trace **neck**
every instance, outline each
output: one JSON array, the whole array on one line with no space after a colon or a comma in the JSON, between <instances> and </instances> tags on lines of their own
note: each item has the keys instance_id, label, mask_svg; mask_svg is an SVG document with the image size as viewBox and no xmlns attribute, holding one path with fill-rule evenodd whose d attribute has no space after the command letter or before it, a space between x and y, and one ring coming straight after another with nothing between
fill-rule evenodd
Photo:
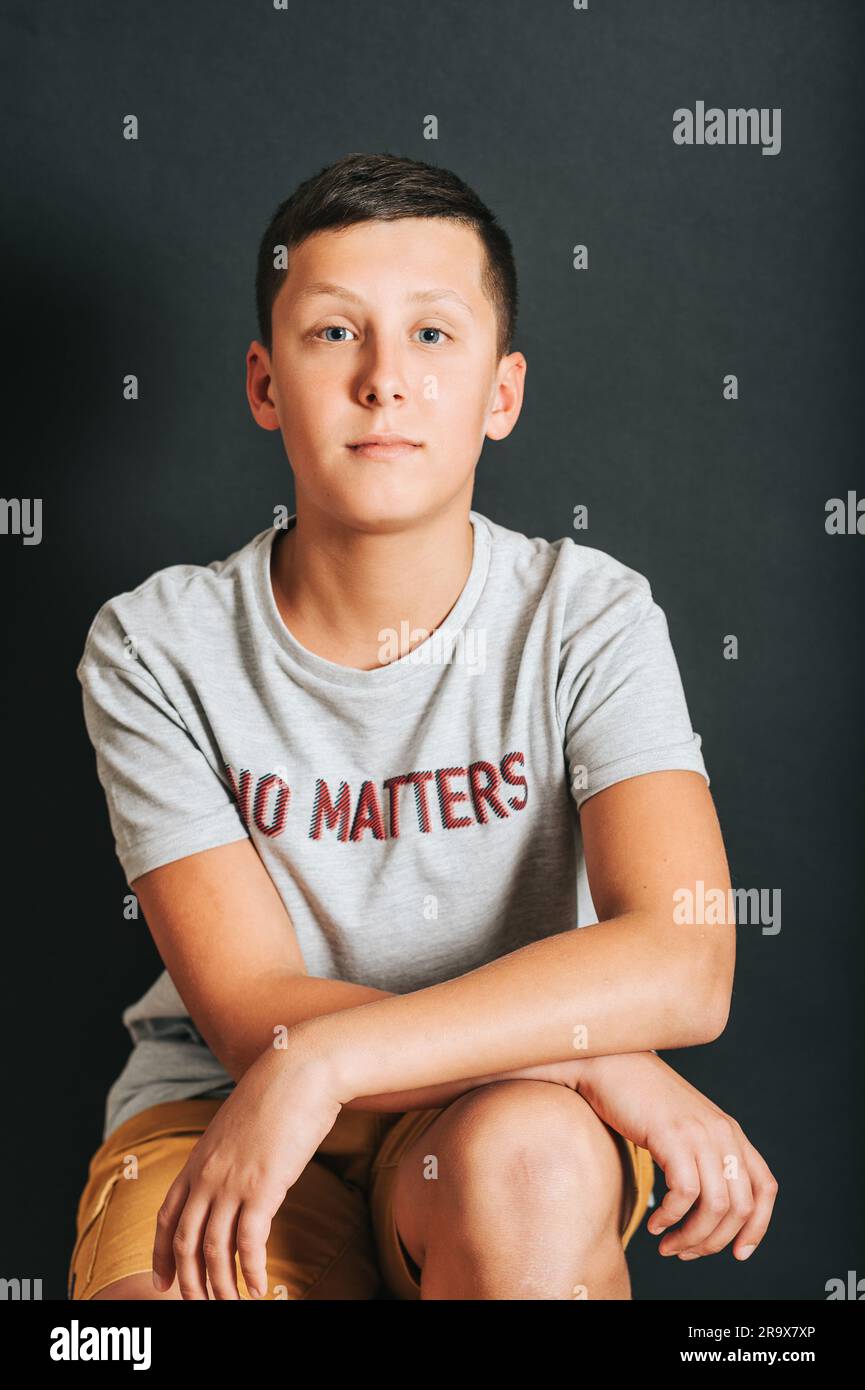
<instances>
[{"instance_id":1,"label":"neck","mask_svg":"<svg viewBox=\"0 0 865 1390\"><path fill-rule=\"evenodd\" d=\"M473 529L468 514L468 499L463 493L435 515L392 532L363 531L333 520L298 495L296 524L274 543L271 560L271 580L276 606L289 631L307 650L339 665L370 670L404 656L443 623L465 587L473 562Z\"/></svg>"}]
</instances>

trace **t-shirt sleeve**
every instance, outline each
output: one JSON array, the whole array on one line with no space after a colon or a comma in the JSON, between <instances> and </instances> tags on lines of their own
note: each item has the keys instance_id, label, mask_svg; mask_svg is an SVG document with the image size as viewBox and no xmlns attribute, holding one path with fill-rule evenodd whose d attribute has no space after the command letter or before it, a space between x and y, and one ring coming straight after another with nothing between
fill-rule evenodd
<instances>
[{"instance_id":1,"label":"t-shirt sleeve","mask_svg":"<svg viewBox=\"0 0 865 1390\"><path fill-rule=\"evenodd\" d=\"M589 618L576 609L569 629L564 632L557 699L571 792L578 809L593 795L619 781L649 772L682 769L700 773L710 785L701 750L701 736L693 731L676 657L672 648L665 613L654 600L648 580L630 569L626 576L597 574L584 588L593 596Z\"/></svg>"},{"instance_id":2,"label":"t-shirt sleeve","mask_svg":"<svg viewBox=\"0 0 865 1390\"><path fill-rule=\"evenodd\" d=\"M156 680L141 664L102 665L84 656L76 671L82 690L85 725L96 755L98 777L105 793L116 852L128 883L152 869L182 857L249 836L230 789L193 738L179 713L167 699Z\"/></svg>"}]
</instances>

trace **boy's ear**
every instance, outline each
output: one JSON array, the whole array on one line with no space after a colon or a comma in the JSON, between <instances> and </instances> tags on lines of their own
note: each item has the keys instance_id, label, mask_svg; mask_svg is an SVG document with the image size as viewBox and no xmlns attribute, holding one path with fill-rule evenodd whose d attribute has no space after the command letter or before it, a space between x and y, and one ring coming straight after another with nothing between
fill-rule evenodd
<instances>
[{"instance_id":1,"label":"boy's ear","mask_svg":"<svg viewBox=\"0 0 865 1390\"><path fill-rule=\"evenodd\" d=\"M487 419L486 438L501 439L507 437L515 426L522 409L527 362L522 352L516 351L502 358L497 373L497 380L493 396L493 402Z\"/></svg>"},{"instance_id":2,"label":"boy's ear","mask_svg":"<svg viewBox=\"0 0 865 1390\"><path fill-rule=\"evenodd\" d=\"M261 428L271 431L278 430L280 426L275 404L271 398L270 389L272 374L270 355L265 347L255 339L250 345L247 354L246 394L253 417Z\"/></svg>"}]
</instances>

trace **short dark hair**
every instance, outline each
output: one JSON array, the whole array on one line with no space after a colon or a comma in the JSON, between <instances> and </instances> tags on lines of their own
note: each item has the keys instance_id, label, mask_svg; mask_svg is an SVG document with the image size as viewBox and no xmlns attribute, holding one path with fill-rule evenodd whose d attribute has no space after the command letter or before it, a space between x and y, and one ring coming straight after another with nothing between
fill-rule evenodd
<instances>
[{"instance_id":1,"label":"short dark hair","mask_svg":"<svg viewBox=\"0 0 865 1390\"><path fill-rule=\"evenodd\" d=\"M260 341L272 351L272 306L288 271L274 266L274 246L284 245L289 253L309 236L324 229L341 228L371 220L395 220L410 217L444 217L473 227L485 247L485 263L482 276L483 289L495 309L497 321L497 360L512 350L518 299L516 271L510 238L480 198L453 171L388 153L350 153L304 181L277 208L261 240L257 259L256 298Z\"/></svg>"}]
</instances>

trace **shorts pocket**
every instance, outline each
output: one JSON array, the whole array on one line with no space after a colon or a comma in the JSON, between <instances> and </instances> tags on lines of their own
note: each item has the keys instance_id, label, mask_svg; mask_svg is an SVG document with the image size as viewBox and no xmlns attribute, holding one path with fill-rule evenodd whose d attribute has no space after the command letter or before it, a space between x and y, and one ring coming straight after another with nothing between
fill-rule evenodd
<instances>
[{"instance_id":1,"label":"shorts pocket","mask_svg":"<svg viewBox=\"0 0 865 1390\"><path fill-rule=\"evenodd\" d=\"M76 1298L76 1288L80 1299L83 1289L90 1284L99 1244L99 1240L113 1189L122 1175L119 1171L111 1175L105 1184L93 1210L78 1234L70 1261L67 1282L67 1296L70 1301Z\"/></svg>"}]
</instances>

